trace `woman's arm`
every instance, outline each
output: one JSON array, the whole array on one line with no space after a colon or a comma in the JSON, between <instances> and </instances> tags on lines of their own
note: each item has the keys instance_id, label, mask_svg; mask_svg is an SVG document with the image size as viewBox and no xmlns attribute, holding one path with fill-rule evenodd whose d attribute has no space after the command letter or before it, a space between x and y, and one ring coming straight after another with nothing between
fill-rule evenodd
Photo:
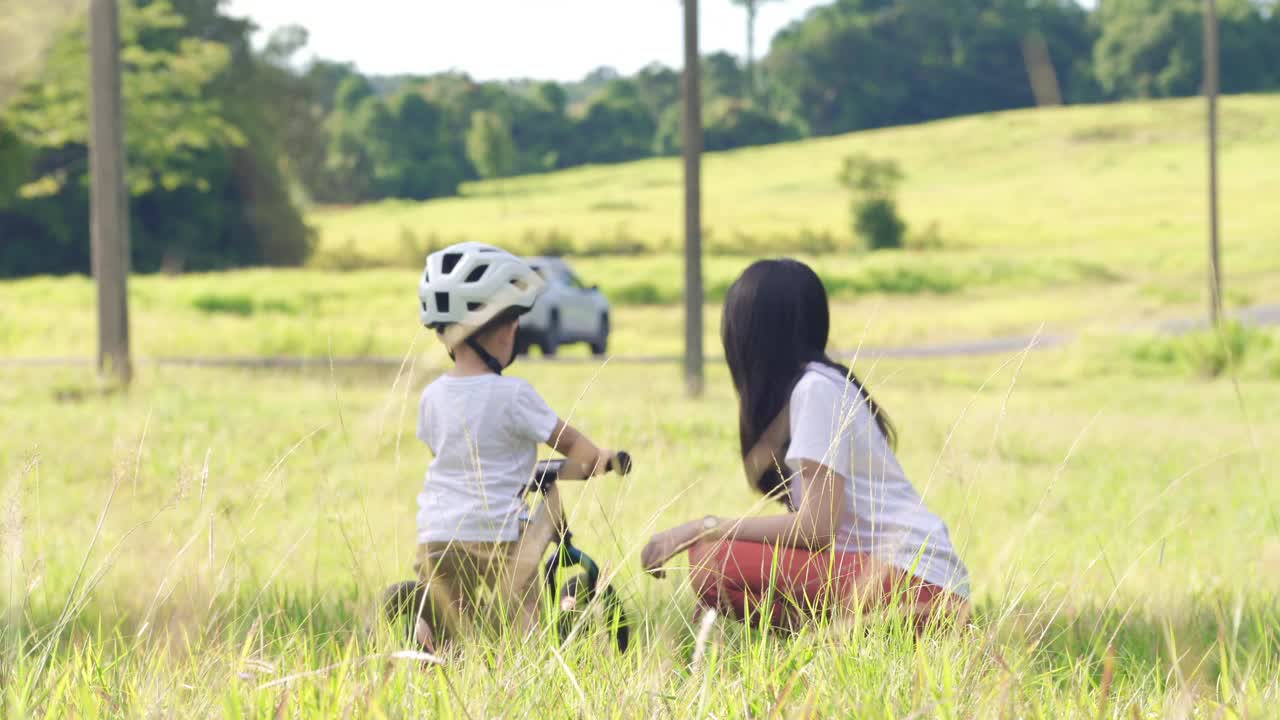
<instances>
[{"instance_id":1,"label":"woman's arm","mask_svg":"<svg viewBox=\"0 0 1280 720\"><path fill-rule=\"evenodd\" d=\"M707 528L701 518L656 534L642 551L641 560L643 569L661 578L663 564L698 541L740 540L810 549L820 549L830 546L838 529L842 507L842 491L847 480L825 465L801 459L798 464L804 490L800 506L795 512L761 517L722 518L711 528Z\"/></svg>"},{"instance_id":2,"label":"woman's arm","mask_svg":"<svg viewBox=\"0 0 1280 720\"><path fill-rule=\"evenodd\" d=\"M546 442L550 448L565 456L567 460L560 474L563 479L574 479L587 478L604 473L609 461L613 456L610 451L600 449L575 428L560 420Z\"/></svg>"}]
</instances>

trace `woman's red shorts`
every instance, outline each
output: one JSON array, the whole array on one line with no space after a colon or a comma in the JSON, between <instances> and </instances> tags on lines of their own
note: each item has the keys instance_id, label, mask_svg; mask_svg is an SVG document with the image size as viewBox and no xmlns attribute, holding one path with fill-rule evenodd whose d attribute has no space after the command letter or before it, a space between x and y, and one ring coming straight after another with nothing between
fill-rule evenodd
<instances>
[{"instance_id":1,"label":"woman's red shorts","mask_svg":"<svg viewBox=\"0 0 1280 720\"><path fill-rule=\"evenodd\" d=\"M967 613L968 602L938 586L923 581L902 570L876 561L868 554L825 551L816 552L745 541L712 541L699 543L690 548L691 582L701 605L757 625L766 616L774 626L791 627L801 618L828 614L836 610L904 610L914 620L917 630L923 630L933 617L954 619Z\"/></svg>"}]
</instances>

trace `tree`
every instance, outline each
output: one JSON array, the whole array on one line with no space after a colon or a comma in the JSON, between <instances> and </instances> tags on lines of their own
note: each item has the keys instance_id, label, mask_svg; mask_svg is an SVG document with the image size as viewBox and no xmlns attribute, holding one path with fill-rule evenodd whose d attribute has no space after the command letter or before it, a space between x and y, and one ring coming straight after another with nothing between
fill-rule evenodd
<instances>
[{"instance_id":1,"label":"tree","mask_svg":"<svg viewBox=\"0 0 1280 720\"><path fill-rule=\"evenodd\" d=\"M516 149L509 128L500 116L493 112L482 111L472 114L471 126L466 138L466 144L468 157L480 177L488 179L500 179L510 174L515 163ZM502 195L502 186L499 181L498 187L500 196Z\"/></svg>"},{"instance_id":2,"label":"tree","mask_svg":"<svg viewBox=\"0 0 1280 720\"><path fill-rule=\"evenodd\" d=\"M1200 0L1110 0L1099 6L1098 19L1102 32L1094 51L1095 68L1101 85L1112 97L1159 97L1189 95L1196 92L1200 78L1201 50Z\"/></svg>"},{"instance_id":3,"label":"tree","mask_svg":"<svg viewBox=\"0 0 1280 720\"><path fill-rule=\"evenodd\" d=\"M705 114L704 149L711 151L729 150L734 148L770 144L795 138L792 128L752 103L738 100L720 99L710 105Z\"/></svg>"},{"instance_id":4,"label":"tree","mask_svg":"<svg viewBox=\"0 0 1280 720\"><path fill-rule=\"evenodd\" d=\"M721 98L704 105L703 117L704 133L704 149L710 151L720 151L743 147L770 144L796 138L798 134L793 127L751 102L725 98ZM679 154L681 147L680 107L676 106L669 109L662 117L655 139L655 152L662 155Z\"/></svg>"},{"instance_id":5,"label":"tree","mask_svg":"<svg viewBox=\"0 0 1280 720\"><path fill-rule=\"evenodd\" d=\"M543 108L558 115L563 115L567 109L568 96L563 87L556 82L546 81L538 84L534 92L535 100L541 104Z\"/></svg>"},{"instance_id":6,"label":"tree","mask_svg":"<svg viewBox=\"0 0 1280 720\"><path fill-rule=\"evenodd\" d=\"M171 0L122 4L121 25L126 131L130 187L131 266L140 273L165 268L213 269L246 264L298 264L306 258L315 241L298 210L282 162L282 119L294 113L288 99L295 84L252 51L248 22L219 14L219 0ZM75 25L55 41L43 67L20 92L22 96L0 118L0 183L11 184L15 177L23 192L0 199L0 236L18 240L0 244L0 275L89 271L86 123L83 116L87 81L83 26Z\"/></svg>"},{"instance_id":7,"label":"tree","mask_svg":"<svg viewBox=\"0 0 1280 720\"><path fill-rule=\"evenodd\" d=\"M632 82L615 81L608 86L602 95L589 104L584 115L575 122L572 164L623 162L651 155L657 124Z\"/></svg>"},{"instance_id":8,"label":"tree","mask_svg":"<svg viewBox=\"0 0 1280 720\"><path fill-rule=\"evenodd\" d=\"M327 195L332 201L347 202L358 202L375 198L376 177L376 167L370 151L368 139L363 133L365 126L355 111L337 110L329 120L329 138L325 168L327 173L335 178L335 184ZM369 98L370 103L378 103L377 98ZM370 113L365 113L366 121Z\"/></svg>"},{"instance_id":9,"label":"tree","mask_svg":"<svg viewBox=\"0 0 1280 720\"><path fill-rule=\"evenodd\" d=\"M704 80L702 87L704 101L711 101L719 98L740 99L752 97L753 93L749 71L745 72L735 57L725 51L718 51L702 58L702 72Z\"/></svg>"},{"instance_id":10,"label":"tree","mask_svg":"<svg viewBox=\"0 0 1280 720\"><path fill-rule=\"evenodd\" d=\"M13 133L0 125L0 210L13 201L14 197L27 178L32 151Z\"/></svg>"},{"instance_id":11,"label":"tree","mask_svg":"<svg viewBox=\"0 0 1280 720\"><path fill-rule=\"evenodd\" d=\"M419 93L410 90L397 96L388 104L375 97L365 98L357 112L353 131L361 137L374 173L374 196L379 197L393 197L420 201L435 197L454 195L463 177L462 169L456 165L448 147L447 130L443 111L423 98Z\"/></svg>"},{"instance_id":12,"label":"tree","mask_svg":"<svg viewBox=\"0 0 1280 720\"><path fill-rule=\"evenodd\" d=\"M747 55L745 71L749 92L753 97L757 90L755 74L755 26L760 6L768 2L773 2L778 0L732 0L733 3L744 8L747 22Z\"/></svg>"},{"instance_id":13,"label":"tree","mask_svg":"<svg viewBox=\"0 0 1280 720\"><path fill-rule=\"evenodd\" d=\"M205 150L213 145L244 145L244 134L223 116L221 101L205 91L228 65L231 56L225 45L193 37L183 37L174 50L145 46L140 38L147 33L184 28L185 23L166 0L157 0L141 7L125 2L121 8L121 52L123 95L127 127L128 183L133 194L141 194L158 187L171 191L188 185L207 190L208 184L196 169ZM89 131L88 50L86 34L80 28L62 35L52 48L41 80L24 87L2 120L27 146L54 151L86 146ZM21 189L25 196L54 195L70 175L65 168L45 168Z\"/></svg>"},{"instance_id":14,"label":"tree","mask_svg":"<svg viewBox=\"0 0 1280 720\"><path fill-rule=\"evenodd\" d=\"M489 108L507 120L516 152L512 173L543 172L563 167L567 158L566 148L573 142L572 124L567 114L567 94L562 86L552 81L537 85L531 97L523 93L507 92L496 94Z\"/></svg>"},{"instance_id":15,"label":"tree","mask_svg":"<svg viewBox=\"0 0 1280 720\"><path fill-rule=\"evenodd\" d=\"M363 101L376 95L372 84L363 76L357 73L345 77L337 87L334 105L338 110L350 113L354 112Z\"/></svg>"},{"instance_id":16,"label":"tree","mask_svg":"<svg viewBox=\"0 0 1280 720\"><path fill-rule=\"evenodd\" d=\"M1189 96L1199 93L1203 72L1203 2L1199 0L1109 0L1099 5L1096 18L1102 32L1094 49L1094 63L1100 85L1111 98ZM1248 0L1220 0L1218 10L1221 32L1222 91L1229 93L1274 89L1280 84L1280 53L1274 32L1268 25L1274 23L1274 7Z\"/></svg>"},{"instance_id":17,"label":"tree","mask_svg":"<svg viewBox=\"0 0 1280 720\"><path fill-rule=\"evenodd\" d=\"M84 6L80 0L44 0L38 3L0 2L0 109L4 108L10 99L20 91L33 73L38 74L39 67L48 50L62 34L69 20L82 13Z\"/></svg>"},{"instance_id":18,"label":"tree","mask_svg":"<svg viewBox=\"0 0 1280 720\"><path fill-rule=\"evenodd\" d=\"M680 96L680 74L674 70L658 63L651 63L640 70L632 79L635 88L640 99L648 109L655 123L660 123L663 116L670 108L677 107Z\"/></svg>"},{"instance_id":19,"label":"tree","mask_svg":"<svg viewBox=\"0 0 1280 720\"><path fill-rule=\"evenodd\" d=\"M1086 14L1071 0L846 0L811 11L805 19L779 32L767 60L770 104L802 122L808 132L819 135L936 119L957 115L1033 106L1036 102L1024 61L1024 41L1036 32L1044 38L1055 75L1069 84L1063 90L1064 97L1090 99L1090 72L1077 72L1079 61L1087 62L1090 33Z\"/></svg>"}]
</instances>

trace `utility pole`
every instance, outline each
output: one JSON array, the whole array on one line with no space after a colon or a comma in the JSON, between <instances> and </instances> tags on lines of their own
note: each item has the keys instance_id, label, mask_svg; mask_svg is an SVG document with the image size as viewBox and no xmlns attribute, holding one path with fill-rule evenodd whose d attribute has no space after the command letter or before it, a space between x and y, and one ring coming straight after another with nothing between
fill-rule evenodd
<instances>
[{"instance_id":1,"label":"utility pole","mask_svg":"<svg viewBox=\"0 0 1280 720\"><path fill-rule=\"evenodd\" d=\"M98 293L98 367L101 374L112 375L123 385L129 384L132 372L128 335L127 278L129 270L129 247L127 199L124 182L123 114L122 109L119 26L117 0L90 0L91 132L89 147L91 178L91 225L92 269Z\"/></svg>"},{"instance_id":2,"label":"utility pole","mask_svg":"<svg viewBox=\"0 0 1280 720\"><path fill-rule=\"evenodd\" d=\"M1216 0L1205 0L1204 16L1204 91L1207 101L1207 116L1209 175L1208 181L1209 207L1210 263L1209 267L1210 319L1212 327L1217 328L1222 320L1222 297L1219 236L1217 119L1217 102L1219 90L1219 65L1220 61L1218 15L1216 9Z\"/></svg>"},{"instance_id":3,"label":"utility pole","mask_svg":"<svg viewBox=\"0 0 1280 720\"><path fill-rule=\"evenodd\" d=\"M684 367L688 395L695 397L702 395L704 382L703 331L703 292L701 262L700 161L703 141L700 84L700 62L698 32L698 0L684 0L684 63L682 121L682 143L685 183L685 324L686 345Z\"/></svg>"}]
</instances>

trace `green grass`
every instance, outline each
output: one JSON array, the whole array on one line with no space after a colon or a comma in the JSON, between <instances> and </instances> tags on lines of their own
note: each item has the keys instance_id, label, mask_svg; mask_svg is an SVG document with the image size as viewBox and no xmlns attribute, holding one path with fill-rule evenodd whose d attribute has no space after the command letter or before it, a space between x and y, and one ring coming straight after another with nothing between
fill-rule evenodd
<instances>
[{"instance_id":1,"label":"green grass","mask_svg":"<svg viewBox=\"0 0 1280 720\"><path fill-rule=\"evenodd\" d=\"M373 270L350 272L256 270L222 274L134 277L130 286L134 347L143 356L208 354L265 355L402 355L418 335L416 311L417 273L409 270ZM847 338L841 345L851 347L860 340L888 343L918 341L927 338L981 336L1016 329L987 312L947 326L936 323L938 313L1005 297L1016 291L1035 290L1048 300L1092 287L1097 298L1133 290L1088 263L993 259L982 264L966 257L931 257L926 265L890 254L868 259L826 257L809 259L820 269L834 298L846 311L838 313L837 332ZM585 280L598 283L615 306L613 351L623 354L678 352L682 311L672 305L680 301L681 260L668 256L650 257L590 259L575 263ZM94 350L94 289L89 278L32 278L0 284L0 353L13 356L90 355ZM709 258L706 267L708 344L717 342L719 300L750 258ZM1094 308L1047 300L1040 304L1053 318L1024 314L1015 328L1033 330L1041 320L1080 315ZM1149 298L1139 304L1150 311L1160 311L1164 304Z\"/></svg>"},{"instance_id":2,"label":"green grass","mask_svg":"<svg viewBox=\"0 0 1280 720\"><path fill-rule=\"evenodd\" d=\"M938 635L914 643L874 618L822 625L791 639L718 622L703 667L690 668L692 599L679 572L661 582L638 574L637 549L655 528L701 515L762 511L739 477L731 391L723 370L713 369L706 398L687 401L675 366L524 366L521 370L557 408L596 439L634 452L638 471L565 491L578 543L604 561L641 626L635 652L619 659L596 637L559 648L547 637L478 639L433 672L385 656L400 647L386 634L366 635L363 626L380 587L411 574L416 493L428 457L412 434L416 394L435 370L437 356L414 353L412 370L298 373L145 370L129 394L107 392L80 371L0 370L0 398L7 420L0 446L6 620L0 638L0 714L22 716L322 717L669 716L1059 717L1262 716L1274 705L1280 657L1280 487L1272 481L1280 455L1280 383L1243 379L1240 384L1103 372L1061 351L1020 358L866 364L858 367L901 428L903 463L931 506L945 518L974 576L977 626L961 636Z\"/></svg>"},{"instance_id":3,"label":"green grass","mask_svg":"<svg viewBox=\"0 0 1280 720\"><path fill-rule=\"evenodd\" d=\"M898 278L909 285L922 266L891 253L867 259L826 257L808 259L820 270L834 297L832 345L844 349L936 343L1060 331L1109 331L1164 319L1193 318L1203 314L1199 277L1188 276L1177 295L1160 292L1139 278L1116 278L1086 262L1034 260L1016 264L995 256L985 265L966 258L928 257L937 278L962 278L954 291L860 292L854 289L871 278ZM131 339L137 356L247 355L362 356L402 357L412 348L436 347L436 340L419 328L416 311L417 271L384 269L349 272L255 270L221 274L135 277L130 280ZM96 346L95 293L89 278L32 278L0 283L0 357L92 356ZM584 280L598 283L614 303L611 351L618 355L673 355L683 351L683 309L676 305L626 303L635 293L652 293L664 300L678 297L679 259L660 255L656 257L586 259L575 263ZM1280 274L1228 274L1229 305L1280 300L1274 288ZM719 296L750 258L708 258L705 281L712 297ZM705 309L706 348L718 353L719 304L709 303ZM585 347L572 347L565 354L585 356Z\"/></svg>"}]
</instances>

